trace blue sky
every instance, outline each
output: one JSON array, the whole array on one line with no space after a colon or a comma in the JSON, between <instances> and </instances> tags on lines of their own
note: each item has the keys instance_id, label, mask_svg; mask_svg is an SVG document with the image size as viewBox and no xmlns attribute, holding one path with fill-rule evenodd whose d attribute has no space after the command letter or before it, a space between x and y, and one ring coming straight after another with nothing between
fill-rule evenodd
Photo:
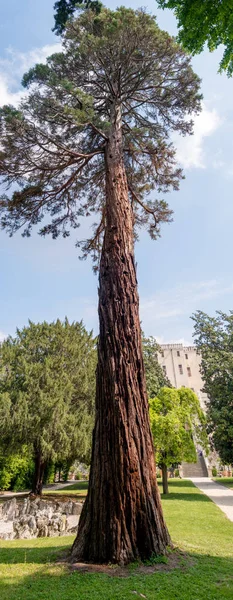
<instances>
[{"instance_id":1,"label":"blue sky","mask_svg":"<svg viewBox=\"0 0 233 600\"><path fill-rule=\"evenodd\" d=\"M174 211L174 223L162 226L162 238L153 243L145 232L136 247L142 325L146 334L155 336L162 342L183 340L188 343L192 340L192 322L189 316L198 308L212 314L217 310L229 311L232 307L233 283L232 271L233 239L232 231L233 215L232 187L233 183L233 79L217 74L218 64L222 53L220 49L212 54L206 51L193 60L193 68L201 78L204 101L202 114L195 120L194 135L187 139L181 138L175 140L178 160L183 167L186 178L181 184L180 191L169 194L169 202ZM66 316L71 320L83 320L87 327L98 331L97 308L97 278L93 275L90 261L80 262L75 247L76 234L65 240L41 239L35 232L31 238L25 239L18 234L10 240L4 232L0 232L1 280L0 313L0 339L7 334L14 334L16 327L24 326L29 318L35 321L52 320ZM0 104L11 102L17 103L22 93L20 80L24 71L53 52L59 40L52 32L54 0L9 0L0 4ZM157 10L155 0L149 0L143 3L149 11L157 15L159 25L173 35L176 31L175 20L171 12ZM123 3L128 6L139 7L143 2L137 1ZM119 3L109 0L105 4L113 9ZM81 238L89 226L84 223Z\"/></svg>"}]
</instances>

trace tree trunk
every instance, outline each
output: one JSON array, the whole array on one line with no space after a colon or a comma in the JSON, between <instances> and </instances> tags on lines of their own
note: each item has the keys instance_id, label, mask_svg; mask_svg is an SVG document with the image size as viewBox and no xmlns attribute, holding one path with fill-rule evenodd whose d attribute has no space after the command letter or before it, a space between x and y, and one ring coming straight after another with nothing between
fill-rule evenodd
<instances>
[{"instance_id":1,"label":"tree trunk","mask_svg":"<svg viewBox=\"0 0 233 600\"><path fill-rule=\"evenodd\" d=\"M43 461L40 451L35 450L35 459L34 457L35 462L35 470L33 484L31 493L37 495L42 495L43 479L45 467L45 461Z\"/></svg>"},{"instance_id":2,"label":"tree trunk","mask_svg":"<svg viewBox=\"0 0 233 600\"><path fill-rule=\"evenodd\" d=\"M144 369L142 356L138 293L134 259L133 216L128 196L128 188L122 156L121 122L120 109L116 107L111 132L105 156L106 168L106 228L100 265L99 286L99 311L100 331L98 349L97 384L96 395L96 417L93 438L92 457L88 495L81 515L77 537L72 548L71 561L87 561L99 563L111 562L125 564L136 559L149 557L153 554L164 554L169 541L169 536L163 518L159 492L157 487L153 444L150 429Z\"/></svg>"},{"instance_id":3,"label":"tree trunk","mask_svg":"<svg viewBox=\"0 0 233 600\"><path fill-rule=\"evenodd\" d=\"M163 494L167 494L169 493L168 484L168 476L167 465L163 463L162 466L162 480L163 490Z\"/></svg>"}]
</instances>

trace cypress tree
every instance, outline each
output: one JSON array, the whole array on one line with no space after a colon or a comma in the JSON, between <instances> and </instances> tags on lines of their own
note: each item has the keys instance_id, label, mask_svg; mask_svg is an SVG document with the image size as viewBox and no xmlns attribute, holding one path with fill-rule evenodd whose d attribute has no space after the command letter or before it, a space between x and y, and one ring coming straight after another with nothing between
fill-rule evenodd
<instances>
[{"instance_id":1,"label":"cypress tree","mask_svg":"<svg viewBox=\"0 0 233 600\"><path fill-rule=\"evenodd\" d=\"M9 337L1 346L1 358L2 374L0 384L0 415L1 443L7 447L8 453L27 446L32 455L34 463L34 480L32 484L32 493L41 495L45 469L50 461L82 459L89 455L93 424L95 385L96 347L95 338L85 330L82 322L69 324L67 318L64 323L58 320L54 323L35 324L29 321L29 326L17 331L16 338Z\"/></svg>"}]
</instances>

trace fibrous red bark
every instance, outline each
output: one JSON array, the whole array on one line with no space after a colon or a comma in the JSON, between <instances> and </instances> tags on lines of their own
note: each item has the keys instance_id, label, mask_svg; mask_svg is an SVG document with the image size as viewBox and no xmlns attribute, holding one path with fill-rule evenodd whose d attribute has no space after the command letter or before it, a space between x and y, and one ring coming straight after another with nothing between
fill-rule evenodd
<instances>
[{"instance_id":1,"label":"fibrous red bark","mask_svg":"<svg viewBox=\"0 0 233 600\"><path fill-rule=\"evenodd\" d=\"M153 443L150 428L142 353L139 314L139 304L134 257L133 214L128 195L128 188L122 154L121 123L120 108L115 107L111 134L107 146L105 158L106 164L106 228L101 258L99 280L99 313L100 329L98 351L96 402L96 418L93 438L92 459L88 495L81 515L77 537L73 545L71 557L73 561L108 562L127 563L139 558L147 558L153 554L163 554L169 542L169 535L163 519L159 493L156 480Z\"/></svg>"},{"instance_id":2,"label":"fibrous red bark","mask_svg":"<svg viewBox=\"0 0 233 600\"><path fill-rule=\"evenodd\" d=\"M43 484L43 480L45 468L45 462L42 457L41 452L36 449L34 452L34 458L35 470L34 475L33 484L31 492L36 495L41 495L42 493Z\"/></svg>"}]
</instances>

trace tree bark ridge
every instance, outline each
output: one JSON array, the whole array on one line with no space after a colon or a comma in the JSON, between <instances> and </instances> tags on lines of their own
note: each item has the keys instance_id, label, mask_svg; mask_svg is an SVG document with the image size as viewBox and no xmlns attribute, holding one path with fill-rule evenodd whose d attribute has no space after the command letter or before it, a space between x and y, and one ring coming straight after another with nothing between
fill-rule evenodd
<instances>
[{"instance_id":1,"label":"tree bark ridge","mask_svg":"<svg viewBox=\"0 0 233 600\"><path fill-rule=\"evenodd\" d=\"M121 126L120 111L116 110L112 130L106 152L106 228L100 265L99 286L99 312L100 330L98 350L97 384L96 395L96 418L93 439L92 460L88 495L80 519L78 534L72 549L72 560L83 560L93 562L114 562L125 564L139 558L147 558L153 554L163 554L170 540L163 518L156 478L153 443L150 429L144 369L142 355L138 292L134 256L133 214L128 195L128 186L122 156Z\"/></svg>"}]
</instances>

